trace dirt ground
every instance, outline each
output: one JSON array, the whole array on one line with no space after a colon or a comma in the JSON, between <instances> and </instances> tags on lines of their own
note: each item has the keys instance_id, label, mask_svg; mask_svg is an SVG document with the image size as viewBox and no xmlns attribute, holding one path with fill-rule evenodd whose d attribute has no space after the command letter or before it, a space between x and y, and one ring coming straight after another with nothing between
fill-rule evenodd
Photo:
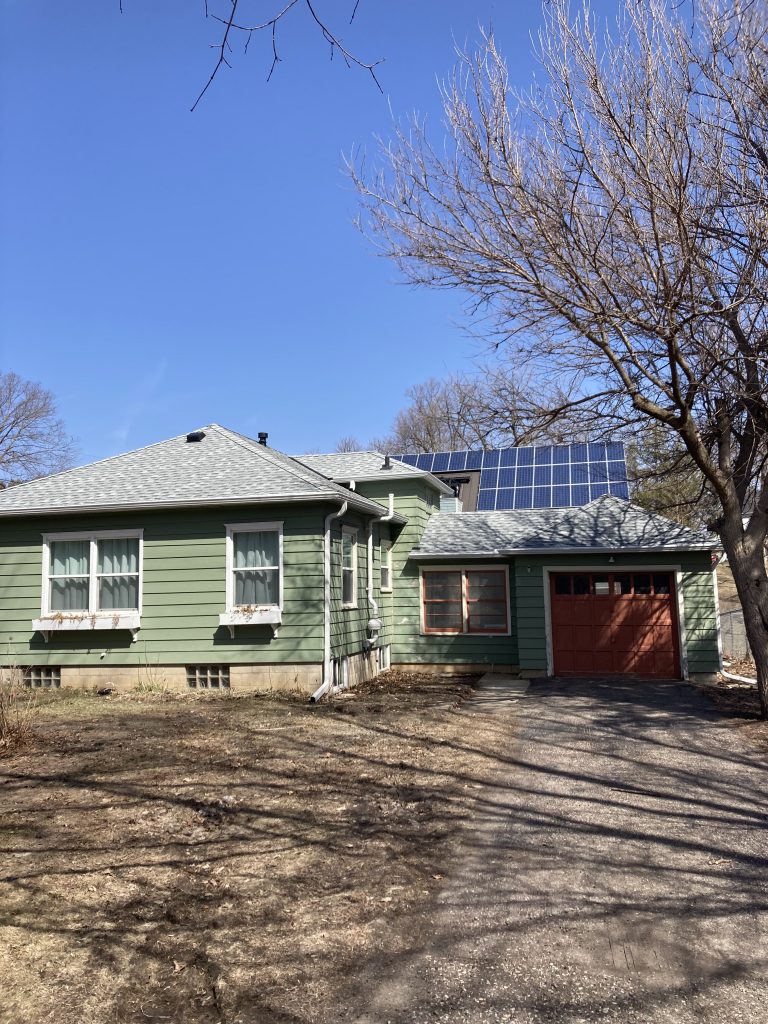
<instances>
[{"instance_id":1,"label":"dirt ground","mask_svg":"<svg viewBox=\"0 0 768 1024\"><path fill-rule=\"evenodd\" d=\"M280 696L224 697L49 695L37 711L34 745L0 760L0 971L5 979L0 1021L18 1024L174 1021L180 1024L320 1022L347 1020L355 974L382 954L397 954L399 914L429 903L446 869L451 837L473 814L475 800L507 737L488 719L473 719L471 738L461 704L470 692L471 681L392 673L355 690L353 696L312 707L303 699Z\"/></svg>"},{"instance_id":2,"label":"dirt ground","mask_svg":"<svg viewBox=\"0 0 768 1024\"><path fill-rule=\"evenodd\" d=\"M768 722L761 719L758 693L754 686L739 683L721 676L717 682L700 687L710 698L729 724L739 730L744 740L763 749L768 749ZM754 679L756 675L756 667L752 660L747 659L730 664L728 669L730 673Z\"/></svg>"}]
</instances>

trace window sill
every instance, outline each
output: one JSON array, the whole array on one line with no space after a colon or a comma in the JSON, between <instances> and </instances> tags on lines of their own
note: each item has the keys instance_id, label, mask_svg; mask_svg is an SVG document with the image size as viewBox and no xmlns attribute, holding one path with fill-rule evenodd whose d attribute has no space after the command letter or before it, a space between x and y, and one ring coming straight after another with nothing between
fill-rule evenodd
<instances>
[{"instance_id":1,"label":"window sill","mask_svg":"<svg viewBox=\"0 0 768 1024\"><path fill-rule=\"evenodd\" d=\"M32 625L35 630L42 633L47 642L51 633L62 631L105 630L126 630L131 632L135 642L140 625L140 615L138 611L117 611L113 612L83 613L53 613L33 620Z\"/></svg>"},{"instance_id":2,"label":"window sill","mask_svg":"<svg viewBox=\"0 0 768 1024\"><path fill-rule=\"evenodd\" d=\"M282 609L276 606L264 606L251 608L235 608L219 615L219 624L228 627L231 636L234 637L234 630L236 626L268 625L272 627L273 638L278 636L278 628L282 620Z\"/></svg>"}]
</instances>

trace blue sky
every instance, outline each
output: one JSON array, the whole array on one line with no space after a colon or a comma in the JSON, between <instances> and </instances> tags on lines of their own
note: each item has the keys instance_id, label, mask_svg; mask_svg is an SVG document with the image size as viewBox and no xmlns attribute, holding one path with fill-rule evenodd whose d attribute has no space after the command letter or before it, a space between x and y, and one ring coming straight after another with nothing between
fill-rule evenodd
<instances>
[{"instance_id":1,"label":"blue sky","mask_svg":"<svg viewBox=\"0 0 768 1024\"><path fill-rule=\"evenodd\" d=\"M480 0L361 0L353 27L347 26L352 0L317 0L317 8L363 59L386 58L379 71L383 96L364 73L328 61L328 50L303 8L286 18L277 37L283 62L267 84L271 45L265 36L254 39L247 55L237 50L194 114L188 110L211 71L219 26L203 17L204 0L124 0L121 16L118 0L0 0L0 199L3 227L0 237L0 364L53 390L69 431L78 439L78 462L101 458L215 421L247 433L269 430L271 443L285 451L331 450L343 434L366 440L386 432L410 385L468 366L478 349L465 332L461 295L412 289L353 227L357 201L342 171L342 155L357 147L373 150L375 134L387 135L392 116L419 109L441 131L437 82L454 64L454 43L474 43L481 25L492 23L516 84L526 85L534 72L530 36L540 23L540 0L497 3ZM278 0L240 0L244 14L277 10Z\"/></svg>"}]
</instances>

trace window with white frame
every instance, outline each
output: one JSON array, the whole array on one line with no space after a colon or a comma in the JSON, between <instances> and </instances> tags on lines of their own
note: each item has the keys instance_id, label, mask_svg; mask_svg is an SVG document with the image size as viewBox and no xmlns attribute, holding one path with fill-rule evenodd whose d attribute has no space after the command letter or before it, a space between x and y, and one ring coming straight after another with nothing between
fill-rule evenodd
<instances>
[{"instance_id":1,"label":"window with white frame","mask_svg":"<svg viewBox=\"0 0 768 1024\"><path fill-rule=\"evenodd\" d=\"M140 610L141 574L141 531L123 533L61 534L44 536L44 573L42 611L44 615L88 615L100 612L135 611Z\"/></svg>"},{"instance_id":2,"label":"window with white frame","mask_svg":"<svg viewBox=\"0 0 768 1024\"><path fill-rule=\"evenodd\" d=\"M227 526L227 606L228 610L261 607L282 607L282 574L283 540L282 523L258 523Z\"/></svg>"},{"instance_id":3,"label":"window with white frame","mask_svg":"<svg viewBox=\"0 0 768 1024\"><path fill-rule=\"evenodd\" d=\"M342 530L342 557L341 564L342 586L342 608L353 608L357 606L357 528L344 526Z\"/></svg>"},{"instance_id":4,"label":"window with white frame","mask_svg":"<svg viewBox=\"0 0 768 1024\"><path fill-rule=\"evenodd\" d=\"M509 633L508 579L506 569L484 568L458 568L422 571L422 619L424 632L452 634L469 633L504 635Z\"/></svg>"},{"instance_id":5,"label":"window with white frame","mask_svg":"<svg viewBox=\"0 0 768 1024\"><path fill-rule=\"evenodd\" d=\"M382 540L380 546L380 588L382 592L392 592L392 561L391 542L388 540Z\"/></svg>"}]
</instances>

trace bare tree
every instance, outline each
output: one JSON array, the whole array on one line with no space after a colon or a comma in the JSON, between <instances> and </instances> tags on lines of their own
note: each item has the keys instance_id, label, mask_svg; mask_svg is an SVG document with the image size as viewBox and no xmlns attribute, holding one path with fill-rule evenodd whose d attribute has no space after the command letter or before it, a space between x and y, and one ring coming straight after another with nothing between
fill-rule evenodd
<instances>
[{"instance_id":1,"label":"bare tree","mask_svg":"<svg viewBox=\"0 0 768 1024\"><path fill-rule=\"evenodd\" d=\"M0 373L0 476L3 486L65 468L71 463L73 443L66 433L62 421L57 417L54 397L39 384L25 380L12 372Z\"/></svg>"},{"instance_id":2,"label":"bare tree","mask_svg":"<svg viewBox=\"0 0 768 1024\"><path fill-rule=\"evenodd\" d=\"M481 312L494 318L496 343L507 347L517 364L559 380L583 409L639 431L652 422L678 437L718 506L711 527L718 532L732 568L757 669L763 714L768 716L768 580L764 559L768 516L768 5L750 0L699 0L691 23L682 17L690 8L654 0L624 4L615 33L599 34L587 8L571 19L567 0L550 0L539 44L543 83L526 95L511 96L506 67L491 36L479 55L463 57L444 94L449 140L434 147L417 119L385 148L382 170L354 170L374 235L414 282L466 289Z\"/></svg>"},{"instance_id":3,"label":"bare tree","mask_svg":"<svg viewBox=\"0 0 768 1024\"><path fill-rule=\"evenodd\" d=\"M287 16L296 10L303 10L313 23L324 43L328 46L330 60L337 54L347 67L355 67L368 73L378 89L382 91L375 69L382 63L382 58L369 63L358 57L347 47L338 31L332 28L329 22L320 16L313 0L277 0L272 14L265 19L261 8L255 21L248 21L245 9L249 7L248 0L204 0L204 15L221 25L218 40L212 46L218 55L211 74L191 108L193 112L223 67L231 67L231 60L234 52L233 41L238 35L243 41L243 52L247 53L253 34L267 33L271 39L272 58L267 80L271 78L281 60L278 48L278 30ZM350 1L350 13L349 24L353 23L361 0ZM123 10L122 0L119 8Z\"/></svg>"},{"instance_id":4,"label":"bare tree","mask_svg":"<svg viewBox=\"0 0 768 1024\"><path fill-rule=\"evenodd\" d=\"M356 437L349 435L340 438L337 443L335 449L336 453L346 453L359 452L365 450L363 446Z\"/></svg>"}]
</instances>

